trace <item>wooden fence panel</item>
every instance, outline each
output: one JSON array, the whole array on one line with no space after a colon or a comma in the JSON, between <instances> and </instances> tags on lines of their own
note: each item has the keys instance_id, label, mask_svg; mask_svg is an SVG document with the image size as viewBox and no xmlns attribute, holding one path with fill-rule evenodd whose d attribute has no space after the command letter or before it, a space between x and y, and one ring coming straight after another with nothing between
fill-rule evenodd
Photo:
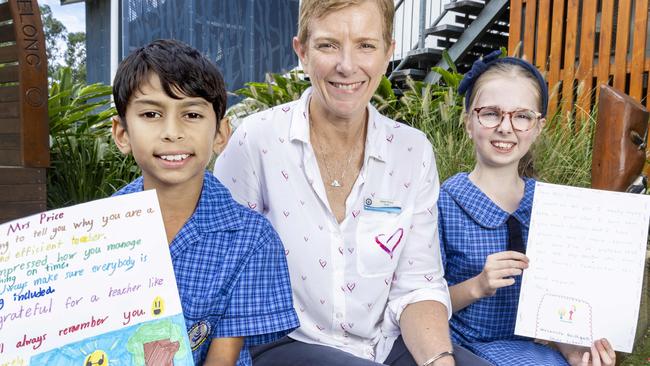
<instances>
[{"instance_id":1,"label":"wooden fence panel","mask_svg":"<svg viewBox=\"0 0 650 366\"><path fill-rule=\"evenodd\" d=\"M564 53L564 57L562 89L562 98L561 102L563 107L562 109L565 113L571 111L574 99L574 80L576 57L576 42L578 29L578 20L579 0L568 0L567 4L566 19L567 17L566 32L564 39L565 43Z\"/></svg>"},{"instance_id":2,"label":"wooden fence panel","mask_svg":"<svg viewBox=\"0 0 650 366\"><path fill-rule=\"evenodd\" d=\"M629 95L633 98L638 101L642 100L643 77L646 52L646 42L648 22L648 0L637 0L635 6L634 20L633 35L632 58L630 76L630 88Z\"/></svg>"},{"instance_id":3,"label":"wooden fence panel","mask_svg":"<svg viewBox=\"0 0 650 366\"><path fill-rule=\"evenodd\" d=\"M551 93L549 100L549 114L555 113L562 102L562 111L577 110L576 116L587 117L600 84L611 85L630 95L647 107L650 91L647 84L650 70L650 50L647 45L649 0L511 0L509 53L513 54L517 45L521 43L522 54L542 71L547 71L546 75ZM527 29L522 32L521 24Z\"/></svg>"},{"instance_id":4,"label":"wooden fence panel","mask_svg":"<svg viewBox=\"0 0 650 366\"><path fill-rule=\"evenodd\" d=\"M603 0L601 10L600 38L598 60L597 84L603 84L601 83L609 84L610 65L611 45L613 29L614 0ZM599 93L599 87L596 90L597 96Z\"/></svg>"},{"instance_id":5,"label":"wooden fence panel","mask_svg":"<svg viewBox=\"0 0 650 366\"><path fill-rule=\"evenodd\" d=\"M631 0L619 0L618 15L616 38L615 53L613 86L618 90L625 91L626 81L628 48L629 34L628 30L630 25Z\"/></svg>"},{"instance_id":6,"label":"wooden fence panel","mask_svg":"<svg viewBox=\"0 0 650 366\"><path fill-rule=\"evenodd\" d=\"M590 108L593 84L592 83L592 71L594 58L595 40L595 31L597 12L597 1L588 1L583 4L583 10L581 18L580 45L580 51L576 76L579 81L579 86L577 96L577 117L586 118L590 113Z\"/></svg>"},{"instance_id":7,"label":"wooden fence panel","mask_svg":"<svg viewBox=\"0 0 650 366\"><path fill-rule=\"evenodd\" d=\"M649 0L511 0L510 26L509 53L513 54L517 45L521 43L525 58L535 61L535 65L542 71L549 70L546 74L550 92L548 113L551 117L559 110L565 112L576 111L576 123L580 123L589 116L594 102L598 97L600 85L609 85L629 95L646 107L650 107L650 48L648 44L649 14ZM650 165L646 165L644 172L650 175ZM526 25L526 30L522 35L521 24ZM530 6L537 6L536 13ZM550 30L550 44L547 38Z\"/></svg>"},{"instance_id":8,"label":"wooden fence panel","mask_svg":"<svg viewBox=\"0 0 650 366\"><path fill-rule=\"evenodd\" d=\"M22 217L46 210L46 168L28 168L16 166L0 166L0 199L0 224L17 218Z\"/></svg>"},{"instance_id":9,"label":"wooden fence panel","mask_svg":"<svg viewBox=\"0 0 650 366\"><path fill-rule=\"evenodd\" d=\"M553 111L557 108L560 78L560 64L562 53L562 48L564 36L563 32L564 18L564 0L553 0L553 8L550 51L549 58L549 67L548 80L550 92L549 101L549 111Z\"/></svg>"},{"instance_id":10,"label":"wooden fence panel","mask_svg":"<svg viewBox=\"0 0 650 366\"><path fill-rule=\"evenodd\" d=\"M535 56L535 64L539 70L543 72L547 71L548 50L549 38L549 26L550 16L551 0L539 0L537 26L537 37L535 45L537 49Z\"/></svg>"},{"instance_id":11,"label":"wooden fence panel","mask_svg":"<svg viewBox=\"0 0 650 366\"><path fill-rule=\"evenodd\" d=\"M535 42L536 25L537 21L536 16L536 9L537 7L536 0L526 0L525 9L524 36L523 50L525 57L525 59L531 62L534 62L534 56L535 52L534 48Z\"/></svg>"},{"instance_id":12,"label":"wooden fence panel","mask_svg":"<svg viewBox=\"0 0 650 366\"><path fill-rule=\"evenodd\" d=\"M509 36L509 40L508 45L509 55L513 54L518 46L522 36L521 32L522 10L522 0L510 0L510 13Z\"/></svg>"}]
</instances>

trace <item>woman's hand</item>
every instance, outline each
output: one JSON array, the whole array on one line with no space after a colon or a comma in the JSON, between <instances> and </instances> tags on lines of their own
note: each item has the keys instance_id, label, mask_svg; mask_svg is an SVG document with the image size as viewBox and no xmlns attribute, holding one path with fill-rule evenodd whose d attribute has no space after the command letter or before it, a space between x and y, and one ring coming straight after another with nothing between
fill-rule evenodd
<instances>
[{"instance_id":1,"label":"woman's hand","mask_svg":"<svg viewBox=\"0 0 650 366\"><path fill-rule=\"evenodd\" d=\"M494 295L499 288L509 286L515 283L515 279L511 276L517 276L522 274L524 269L528 268L529 259L524 254L514 251L505 251L492 254L487 257L483 270L476 278L477 288L477 296L481 298Z\"/></svg>"},{"instance_id":2,"label":"woman's hand","mask_svg":"<svg viewBox=\"0 0 650 366\"><path fill-rule=\"evenodd\" d=\"M590 348L572 345L561 343L557 343L557 347L567 361L572 366L614 366L616 363L616 355L614 350L609 342L605 338L595 341Z\"/></svg>"}]
</instances>

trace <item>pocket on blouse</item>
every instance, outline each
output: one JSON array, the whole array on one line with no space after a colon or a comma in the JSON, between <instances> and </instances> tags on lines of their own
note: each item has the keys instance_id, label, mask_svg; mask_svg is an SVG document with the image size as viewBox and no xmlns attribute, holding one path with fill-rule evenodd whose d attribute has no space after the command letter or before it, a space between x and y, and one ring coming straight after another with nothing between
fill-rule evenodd
<instances>
[{"instance_id":1,"label":"pocket on blouse","mask_svg":"<svg viewBox=\"0 0 650 366\"><path fill-rule=\"evenodd\" d=\"M386 276L393 273L396 268L401 253L405 244L407 235L410 230L412 215L410 210L400 213L399 215L383 212L364 211L359 218L359 223L357 227L357 265L360 275L367 277L377 277Z\"/></svg>"}]
</instances>

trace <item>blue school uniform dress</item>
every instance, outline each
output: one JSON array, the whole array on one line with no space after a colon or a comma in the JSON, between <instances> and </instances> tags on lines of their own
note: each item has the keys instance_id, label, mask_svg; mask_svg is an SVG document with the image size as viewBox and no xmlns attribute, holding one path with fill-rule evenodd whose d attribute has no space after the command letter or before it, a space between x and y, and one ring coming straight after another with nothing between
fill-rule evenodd
<instances>
[{"instance_id":1,"label":"blue school uniform dress","mask_svg":"<svg viewBox=\"0 0 650 366\"><path fill-rule=\"evenodd\" d=\"M205 360L212 338L246 337L237 366L252 365L248 347L270 342L280 338L300 325L293 307L289 277L283 246L277 234L268 221L262 215L240 205L233 200L228 190L207 170L204 175L203 188L195 211L173 240L169 247L195 364L202 365ZM143 181L140 177L114 194L119 195L143 191Z\"/></svg>"},{"instance_id":2,"label":"blue school uniform dress","mask_svg":"<svg viewBox=\"0 0 650 366\"><path fill-rule=\"evenodd\" d=\"M438 203L440 243L446 278L450 287L475 276L482 272L487 255L507 250L508 242L508 229L507 220L511 215L499 207L469 180L468 173L460 173L448 179L442 186ZM480 300L453 314L450 323L452 340L495 365L532 366L549 366L568 365L562 355L552 348L536 343L531 339L514 335L516 316L522 276L516 276L514 285L498 289L495 295ZM525 179L525 191L519 207L512 215L519 222L524 246L527 240L535 183L534 179Z\"/></svg>"}]
</instances>

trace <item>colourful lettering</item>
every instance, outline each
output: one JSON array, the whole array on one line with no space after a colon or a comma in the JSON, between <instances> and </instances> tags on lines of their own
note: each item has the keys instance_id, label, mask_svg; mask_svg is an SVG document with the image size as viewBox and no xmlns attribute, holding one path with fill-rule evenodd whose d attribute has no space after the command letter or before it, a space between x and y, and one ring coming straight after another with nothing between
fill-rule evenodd
<instances>
[{"instance_id":1,"label":"colourful lettering","mask_svg":"<svg viewBox=\"0 0 650 366\"><path fill-rule=\"evenodd\" d=\"M128 325L131 321L131 319L137 317L142 316L146 314L144 310L140 309L139 309L128 312L124 312L123 316L125 320L124 320L122 324L124 325Z\"/></svg>"},{"instance_id":2,"label":"colourful lettering","mask_svg":"<svg viewBox=\"0 0 650 366\"><path fill-rule=\"evenodd\" d=\"M91 316L91 319L88 321L72 325L66 328L60 329L58 333L60 337L62 335L66 335L88 328L92 328L97 327L103 324L107 320L108 316L102 317L104 318L99 318L95 319L94 316Z\"/></svg>"},{"instance_id":3,"label":"colourful lettering","mask_svg":"<svg viewBox=\"0 0 650 366\"><path fill-rule=\"evenodd\" d=\"M48 212L46 213L41 213L40 215L40 219L39 223L41 224L61 219L64 217L64 212Z\"/></svg>"},{"instance_id":4,"label":"colourful lettering","mask_svg":"<svg viewBox=\"0 0 650 366\"><path fill-rule=\"evenodd\" d=\"M108 296L110 297L119 296L131 293L136 292L141 289L141 285L139 284L131 286L130 282L126 287L122 288L114 289L110 286Z\"/></svg>"},{"instance_id":5,"label":"colourful lettering","mask_svg":"<svg viewBox=\"0 0 650 366\"><path fill-rule=\"evenodd\" d=\"M23 336L23 340L17 342L16 347L17 348L25 347L26 346L31 345L34 350L39 349L42 344L42 343L45 339L47 334L43 334L34 338L29 338L28 339L26 335Z\"/></svg>"}]
</instances>

